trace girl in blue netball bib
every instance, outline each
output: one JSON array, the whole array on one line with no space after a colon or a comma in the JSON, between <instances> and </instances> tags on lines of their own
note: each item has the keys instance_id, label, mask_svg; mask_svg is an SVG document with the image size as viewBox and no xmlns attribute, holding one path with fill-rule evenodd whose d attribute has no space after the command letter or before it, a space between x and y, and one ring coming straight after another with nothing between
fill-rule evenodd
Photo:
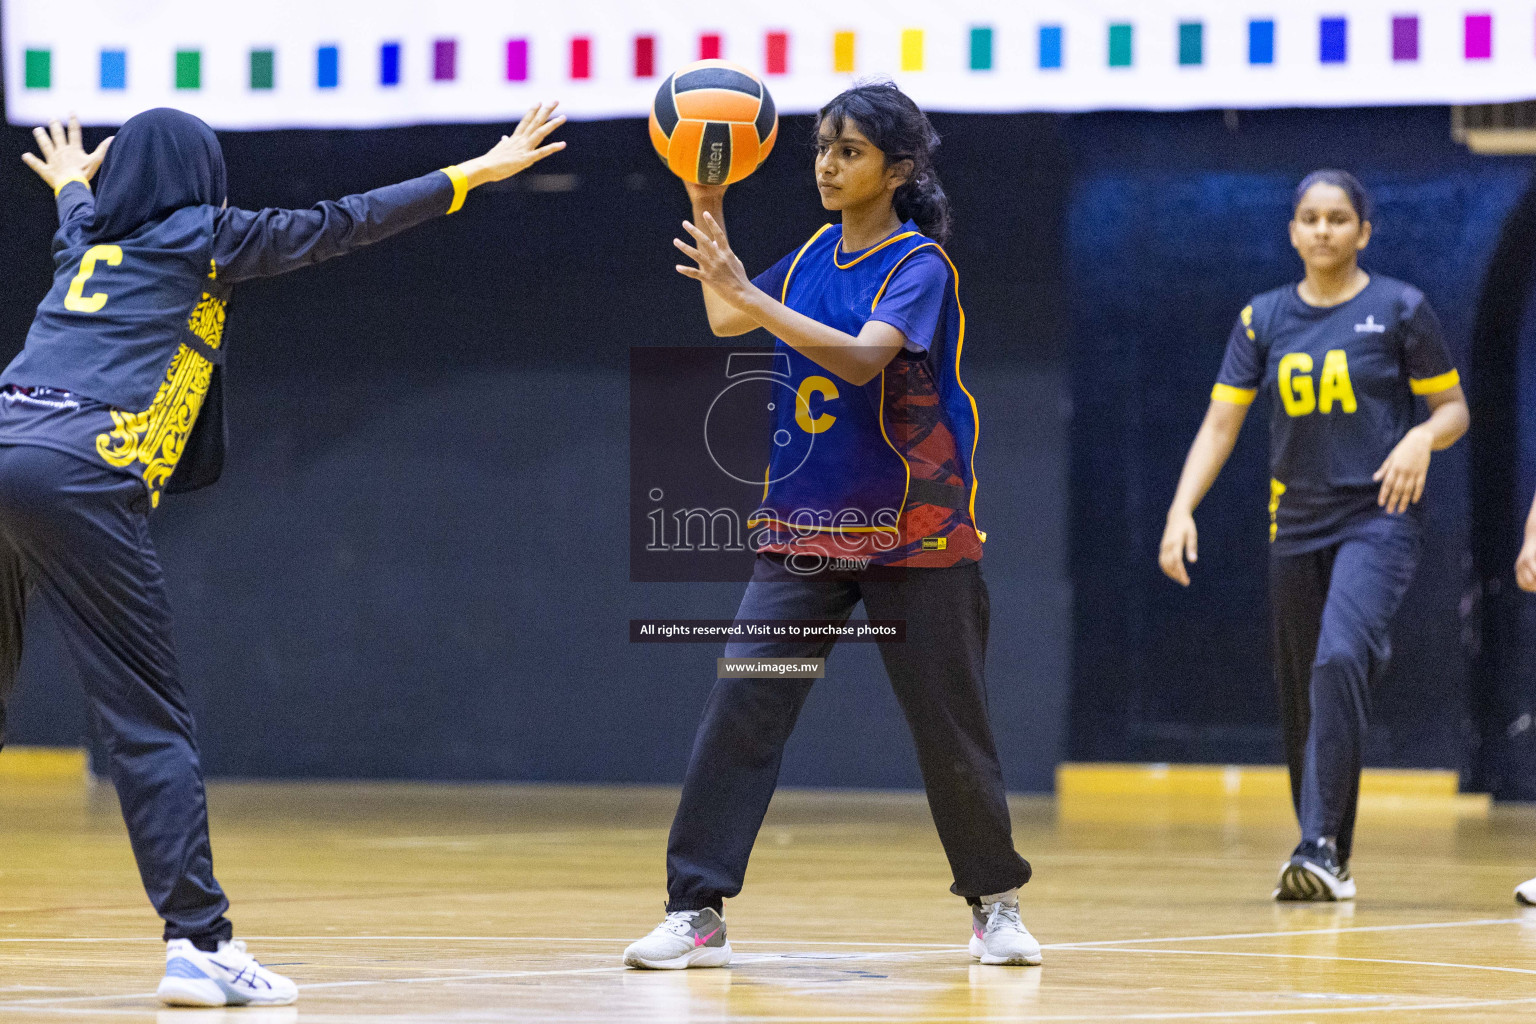
<instances>
[{"instance_id":1,"label":"girl in blue netball bib","mask_svg":"<svg viewBox=\"0 0 1536 1024\"><path fill-rule=\"evenodd\" d=\"M1390 657L1390 625L1418 564L1422 533L1418 510L1432 453L1451 446L1469 427L1468 409L1438 322L1423 294L1408 284L1361 270L1357 259L1371 238L1369 199L1356 178L1342 171L1319 171L1304 179L1295 193L1290 235L1306 269L1303 281L1256 296L1243 310L1232 332L1207 414L1190 451L1168 514L1159 557L1163 572L1182 585L1190 584L1185 561L1197 560L1197 535L1193 514L1230 454L1249 407L1261 390L1270 398L1270 580L1275 660L1285 745L1302 841L1282 867L1274 897L1283 900L1353 899L1356 888L1350 869L1363 743L1374 685ZM1429 418L1417 423L1417 398L1428 404Z\"/></svg>"},{"instance_id":2,"label":"girl in blue netball bib","mask_svg":"<svg viewBox=\"0 0 1536 1024\"><path fill-rule=\"evenodd\" d=\"M0 709L0 742L4 741L4 704L16 679L27 600L34 596L53 613L90 703L146 892L165 923L166 973L157 991L167 1004L210 1006L290 1003L298 993L292 981L260 966L232 936L227 900L213 873L203 781L194 731L178 669L164 578L148 528L148 515L164 495L208 485L220 475L224 436L222 397L225 310L233 285L339 256L460 208L470 188L509 177L564 145L541 142L561 122L549 104L530 111L516 131L483 156L402 183L303 210L226 208L225 167L218 139L205 123L180 111L157 108L129 119L114 139L87 154L76 121L35 131L40 154L24 158L56 194L60 226L53 240L54 282L39 306L22 351L0 375Z\"/></svg>"},{"instance_id":3,"label":"girl in blue netball bib","mask_svg":"<svg viewBox=\"0 0 1536 1024\"><path fill-rule=\"evenodd\" d=\"M817 116L815 175L823 206L842 215L754 280L748 277L724 232L723 187L689 186L695 213L677 247L694 262L676 269L700 282L711 327L721 337L764 328L776 335L797 400L776 402L774 436L814 435L814 444L774 447L760 508L752 519L758 556L737 620L846 620L861 599L871 619L905 620L905 643L882 643L880 652L914 738L932 813L954 875L953 891L972 905L971 955L988 964L1039 964L1040 948L1019 919L1018 891L1031 872L1013 846L1006 796L987 710L983 666L990 610L979 563L984 537L975 522L977 412L959 374L965 326L955 269L941 246L949 230L948 204L931 163L937 138L923 112L891 83L849 89ZM722 904L742 889L748 858L776 784L782 752L812 683L809 679L723 678L714 686L695 743L668 846L668 916L650 935L626 949L626 964L650 968L723 966L731 960ZM823 658L835 641L732 641L727 658Z\"/></svg>"}]
</instances>

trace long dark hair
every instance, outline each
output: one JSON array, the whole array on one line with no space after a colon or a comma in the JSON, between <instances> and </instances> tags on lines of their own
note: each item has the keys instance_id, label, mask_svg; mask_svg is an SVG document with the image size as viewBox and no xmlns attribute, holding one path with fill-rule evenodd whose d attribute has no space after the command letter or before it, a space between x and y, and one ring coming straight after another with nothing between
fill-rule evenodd
<instances>
[{"instance_id":1,"label":"long dark hair","mask_svg":"<svg viewBox=\"0 0 1536 1024\"><path fill-rule=\"evenodd\" d=\"M1347 171L1336 169L1320 169L1309 174L1298 184L1293 197L1293 213L1309 190L1315 185L1324 184L1337 187L1344 191L1359 219L1363 223L1370 221L1374 212L1369 194L1356 177Z\"/></svg>"},{"instance_id":2,"label":"long dark hair","mask_svg":"<svg viewBox=\"0 0 1536 1024\"><path fill-rule=\"evenodd\" d=\"M884 154L887 166L902 160L912 161L912 170L907 181L894 192L893 205L898 218L915 222L925 235L943 244L948 240L952 222L950 204L933 167L933 154L941 141L927 117L915 103L891 81L877 81L857 85L838 95L819 111L814 130L818 139L824 123L840 134L846 121L852 121L866 138Z\"/></svg>"}]
</instances>

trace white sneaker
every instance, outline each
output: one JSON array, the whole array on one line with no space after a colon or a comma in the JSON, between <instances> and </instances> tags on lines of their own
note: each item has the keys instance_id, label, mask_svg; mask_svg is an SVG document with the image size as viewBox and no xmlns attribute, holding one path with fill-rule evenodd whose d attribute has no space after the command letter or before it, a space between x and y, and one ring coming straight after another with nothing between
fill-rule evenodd
<instances>
[{"instance_id":1,"label":"white sneaker","mask_svg":"<svg viewBox=\"0 0 1536 1024\"><path fill-rule=\"evenodd\" d=\"M1016 891L981 898L981 904L972 907L973 933L969 943L970 954L984 965L1040 965L1042 961L1041 947L1021 921Z\"/></svg>"},{"instance_id":2,"label":"white sneaker","mask_svg":"<svg viewBox=\"0 0 1536 1024\"><path fill-rule=\"evenodd\" d=\"M1339 860L1336 849L1331 842L1308 840L1298 845L1290 860L1281 865L1279 877L1272 897L1278 901L1313 901L1326 902L1352 900L1356 897L1357 887L1348 866Z\"/></svg>"},{"instance_id":3,"label":"white sneaker","mask_svg":"<svg viewBox=\"0 0 1536 1024\"><path fill-rule=\"evenodd\" d=\"M1517 886L1514 891L1515 897L1518 903L1529 906L1536 906L1536 877Z\"/></svg>"},{"instance_id":4,"label":"white sneaker","mask_svg":"<svg viewBox=\"0 0 1536 1024\"><path fill-rule=\"evenodd\" d=\"M725 922L711 907L698 911L672 912L646 937L632 944L625 950L624 963L631 967L655 969L680 969L692 967L722 967L731 963L732 951L726 936Z\"/></svg>"},{"instance_id":5,"label":"white sneaker","mask_svg":"<svg viewBox=\"0 0 1536 1024\"><path fill-rule=\"evenodd\" d=\"M247 953L244 941L222 941L214 954L199 950L190 940L178 939L167 942L166 973L157 990L160 1001L166 1005L208 1007L231 1006L274 1006L294 1003L299 991L294 982L263 967Z\"/></svg>"}]
</instances>

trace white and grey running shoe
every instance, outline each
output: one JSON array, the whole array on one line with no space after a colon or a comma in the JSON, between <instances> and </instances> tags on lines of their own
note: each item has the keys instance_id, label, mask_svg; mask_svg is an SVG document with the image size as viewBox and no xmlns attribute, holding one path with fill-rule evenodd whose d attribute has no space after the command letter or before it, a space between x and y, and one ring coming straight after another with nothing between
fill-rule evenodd
<instances>
[{"instance_id":1,"label":"white and grey running shoe","mask_svg":"<svg viewBox=\"0 0 1536 1024\"><path fill-rule=\"evenodd\" d=\"M1307 840L1299 844L1290 859L1282 865L1273 898L1279 901L1314 901L1329 902L1355 899L1356 886L1347 864L1340 863L1336 850L1330 843Z\"/></svg>"},{"instance_id":2,"label":"white and grey running shoe","mask_svg":"<svg viewBox=\"0 0 1536 1024\"><path fill-rule=\"evenodd\" d=\"M167 942L166 972L157 989L158 1000L167 1005L205 1007L242 1006L279 1006L294 1003L299 991L293 981L262 966L248 954L243 940L220 942L217 952L210 953L200 950L190 940L178 939Z\"/></svg>"},{"instance_id":3,"label":"white and grey running shoe","mask_svg":"<svg viewBox=\"0 0 1536 1024\"><path fill-rule=\"evenodd\" d=\"M624 962L629 967L655 969L680 969L694 967L722 967L731 963L732 951L727 938L725 923L719 914L710 907L699 911L681 911L668 913L665 919L648 935L625 949Z\"/></svg>"},{"instance_id":4,"label":"white and grey running shoe","mask_svg":"<svg viewBox=\"0 0 1536 1024\"><path fill-rule=\"evenodd\" d=\"M987 965L1040 965L1042 961L1041 946L1022 923L1017 894L1013 892L982 897L980 904L972 906L972 936L969 942L969 950L972 957Z\"/></svg>"},{"instance_id":5,"label":"white and grey running shoe","mask_svg":"<svg viewBox=\"0 0 1536 1024\"><path fill-rule=\"evenodd\" d=\"M1536 877L1516 887L1514 893L1517 902L1526 906L1536 906Z\"/></svg>"}]
</instances>

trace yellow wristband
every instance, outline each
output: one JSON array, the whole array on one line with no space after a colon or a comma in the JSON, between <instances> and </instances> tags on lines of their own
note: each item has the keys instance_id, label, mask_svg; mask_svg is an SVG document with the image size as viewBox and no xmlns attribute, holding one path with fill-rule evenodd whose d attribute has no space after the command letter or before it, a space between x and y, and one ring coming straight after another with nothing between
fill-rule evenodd
<instances>
[{"instance_id":1,"label":"yellow wristband","mask_svg":"<svg viewBox=\"0 0 1536 1024\"><path fill-rule=\"evenodd\" d=\"M88 181L85 177L78 175L74 175L64 179L55 186L54 193L56 197L61 193L62 189L70 183L75 182L79 182L89 190L90 186Z\"/></svg>"},{"instance_id":2,"label":"yellow wristband","mask_svg":"<svg viewBox=\"0 0 1536 1024\"><path fill-rule=\"evenodd\" d=\"M469 190L469 185L467 177L457 164L442 169L452 182L454 191L452 201L447 211L450 215L458 211L463 205Z\"/></svg>"}]
</instances>

